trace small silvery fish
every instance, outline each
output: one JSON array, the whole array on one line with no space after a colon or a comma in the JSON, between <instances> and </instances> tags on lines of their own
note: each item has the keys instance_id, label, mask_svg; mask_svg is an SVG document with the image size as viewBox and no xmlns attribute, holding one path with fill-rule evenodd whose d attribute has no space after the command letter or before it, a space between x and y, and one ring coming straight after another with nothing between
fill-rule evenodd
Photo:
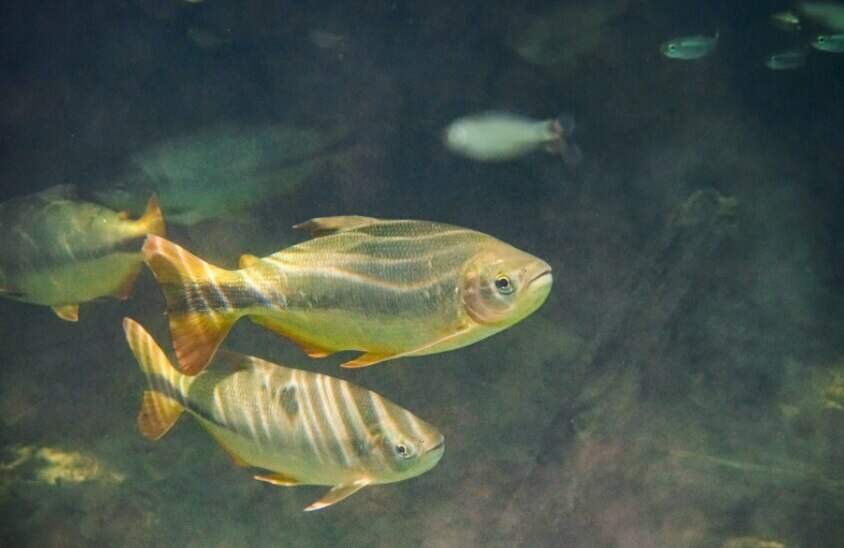
<instances>
[{"instance_id":1,"label":"small silvery fish","mask_svg":"<svg viewBox=\"0 0 844 548\"><path fill-rule=\"evenodd\" d=\"M790 10L786 10L786 11L774 13L770 17L771 24L775 27L786 32L792 32L799 31L801 28L800 20L796 13Z\"/></svg>"},{"instance_id":2,"label":"small silvery fish","mask_svg":"<svg viewBox=\"0 0 844 548\"><path fill-rule=\"evenodd\" d=\"M247 255L240 258L240 270L225 270L209 264L163 238L149 236L142 251L166 299L173 346L182 372L193 375L204 369L233 324L242 316L298 344L312 358L324 357L338 351L356 350L364 353L342 366L361 367L400 357L426 355L460 348L484 339L524 319L542 305L552 286L551 268L546 262L485 234L460 227L424 221L378 219L354 216L316 218L295 227L311 232L317 237L263 258Z\"/></svg>"},{"instance_id":3,"label":"small silvery fish","mask_svg":"<svg viewBox=\"0 0 844 548\"><path fill-rule=\"evenodd\" d=\"M844 33L837 34L819 35L814 38L811 43L812 47L821 51L832 53L840 53L844 52Z\"/></svg>"},{"instance_id":4,"label":"small silvery fish","mask_svg":"<svg viewBox=\"0 0 844 548\"><path fill-rule=\"evenodd\" d=\"M766 67L772 70L792 70L801 68L805 66L807 53L806 48L795 48L788 50L774 53L766 56L764 62Z\"/></svg>"},{"instance_id":5,"label":"small silvery fish","mask_svg":"<svg viewBox=\"0 0 844 548\"><path fill-rule=\"evenodd\" d=\"M78 200L73 186L60 185L38 193L13 199L0 205L0 232L4 235L0 242L0 295L25 302L50 306L60 318L70 321L78 321L78 304L106 296L125 299L129 294L143 262L140 250L144 237L148 234L164 235L164 223L157 199L154 195L148 201L145 213L137 220L130 220L127 213L120 213L93 203Z\"/></svg>"},{"instance_id":6,"label":"small silvery fish","mask_svg":"<svg viewBox=\"0 0 844 548\"><path fill-rule=\"evenodd\" d=\"M157 440L167 433L184 410L194 416L200 424L225 450L237 465L265 470L254 478L280 486L309 485L327 485L333 487L325 496L304 509L308 511L324 508L342 500L366 486L397 482L417 476L431 469L438 463L444 452L444 437L437 429L377 394L330 376L284 367L253 357L221 351L219 360L227 362L228 370L211 369L196 377L186 377L173 368L163 351L140 324L126 317L123 324L128 343L150 386L144 393L138 420L139 429L147 439Z\"/></svg>"},{"instance_id":7,"label":"small silvery fish","mask_svg":"<svg viewBox=\"0 0 844 548\"><path fill-rule=\"evenodd\" d=\"M513 160L539 149L544 148L547 152L561 156L565 162L573 166L583 158L580 149L570 140L575 126L573 117L566 115L550 120L538 120L503 112L485 112L460 118L452 122L444 131L444 140L447 147L453 152L476 161L493 162Z\"/></svg>"},{"instance_id":8,"label":"small silvery fish","mask_svg":"<svg viewBox=\"0 0 844 548\"><path fill-rule=\"evenodd\" d=\"M707 56L712 53L717 45L719 38L719 32L712 36L696 35L676 38L665 42L660 46L660 50L663 55L668 58L680 60L696 60Z\"/></svg>"}]
</instances>

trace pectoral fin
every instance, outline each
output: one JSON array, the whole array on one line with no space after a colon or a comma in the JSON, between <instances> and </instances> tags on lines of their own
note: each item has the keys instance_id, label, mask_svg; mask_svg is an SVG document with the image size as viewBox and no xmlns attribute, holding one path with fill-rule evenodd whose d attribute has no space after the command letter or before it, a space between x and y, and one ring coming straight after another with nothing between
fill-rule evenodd
<instances>
[{"instance_id":1,"label":"pectoral fin","mask_svg":"<svg viewBox=\"0 0 844 548\"><path fill-rule=\"evenodd\" d=\"M296 230L304 230L310 233L312 236L317 237L351 230L379 222L377 218L349 215L351 216L340 216L322 217L314 218L302 223L292 226Z\"/></svg>"},{"instance_id":2,"label":"pectoral fin","mask_svg":"<svg viewBox=\"0 0 844 548\"><path fill-rule=\"evenodd\" d=\"M273 472L273 473L258 475L254 476L254 479L270 483L279 486L294 486L302 484L299 481L287 475L280 472Z\"/></svg>"},{"instance_id":3,"label":"pectoral fin","mask_svg":"<svg viewBox=\"0 0 844 548\"><path fill-rule=\"evenodd\" d=\"M75 304L71 305L54 306L50 308L52 309L58 317L66 321L74 322L78 321L78 315L79 305Z\"/></svg>"},{"instance_id":4,"label":"pectoral fin","mask_svg":"<svg viewBox=\"0 0 844 548\"><path fill-rule=\"evenodd\" d=\"M350 484L342 484L334 486L327 494L304 509L306 511L311 511L323 509L336 503L352 495L370 483L368 480L359 480Z\"/></svg>"}]
</instances>

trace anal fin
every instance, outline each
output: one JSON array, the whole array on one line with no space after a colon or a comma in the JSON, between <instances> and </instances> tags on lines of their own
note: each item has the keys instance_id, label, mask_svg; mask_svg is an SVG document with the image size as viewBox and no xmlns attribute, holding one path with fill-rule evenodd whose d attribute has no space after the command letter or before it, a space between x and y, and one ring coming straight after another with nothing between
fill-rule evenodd
<instances>
[{"instance_id":1,"label":"anal fin","mask_svg":"<svg viewBox=\"0 0 844 548\"><path fill-rule=\"evenodd\" d=\"M53 306L51 307L57 316L63 320L73 322L78 322L78 316L79 304L73 304L71 305Z\"/></svg>"},{"instance_id":2,"label":"anal fin","mask_svg":"<svg viewBox=\"0 0 844 548\"><path fill-rule=\"evenodd\" d=\"M142 434L150 440L157 440L166 434L173 426L183 411L182 405L178 402L160 392L147 390L143 394L143 401L137 419L138 426Z\"/></svg>"},{"instance_id":3,"label":"anal fin","mask_svg":"<svg viewBox=\"0 0 844 548\"><path fill-rule=\"evenodd\" d=\"M302 339L288 332L283 325L269 318L258 316L250 316L250 319L255 323L262 326L276 334L289 340L297 345L308 357L313 359L326 357L334 353L334 350L324 348Z\"/></svg>"},{"instance_id":4,"label":"anal fin","mask_svg":"<svg viewBox=\"0 0 844 548\"><path fill-rule=\"evenodd\" d=\"M292 486L301 485L301 482L281 472L272 472L272 473L256 475L254 479L280 486Z\"/></svg>"},{"instance_id":5,"label":"anal fin","mask_svg":"<svg viewBox=\"0 0 844 548\"><path fill-rule=\"evenodd\" d=\"M371 353L363 353L355 359L341 364L341 367L348 368L360 368L369 366L392 359L397 356L395 355Z\"/></svg>"},{"instance_id":6,"label":"anal fin","mask_svg":"<svg viewBox=\"0 0 844 548\"><path fill-rule=\"evenodd\" d=\"M327 494L304 509L306 511L310 511L319 510L335 504L352 495L370 483L369 480L359 480L349 484L342 484L334 486Z\"/></svg>"}]
</instances>

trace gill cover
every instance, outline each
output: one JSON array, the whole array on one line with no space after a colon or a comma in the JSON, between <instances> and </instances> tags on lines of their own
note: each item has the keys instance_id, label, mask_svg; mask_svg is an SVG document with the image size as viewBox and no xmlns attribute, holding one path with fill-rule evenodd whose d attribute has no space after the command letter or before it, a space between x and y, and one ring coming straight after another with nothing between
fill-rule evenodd
<instances>
[{"instance_id":1,"label":"gill cover","mask_svg":"<svg viewBox=\"0 0 844 548\"><path fill-rule=\"evenodd\" d=\"M516 306L525 277L523 273L527 270L524 259L500 259L491 254L483 254L471 262L464 274L463 289L463 302L470 317L480 324L491 325L502 323L511 317Z\"/></svg>"}]
</instances>

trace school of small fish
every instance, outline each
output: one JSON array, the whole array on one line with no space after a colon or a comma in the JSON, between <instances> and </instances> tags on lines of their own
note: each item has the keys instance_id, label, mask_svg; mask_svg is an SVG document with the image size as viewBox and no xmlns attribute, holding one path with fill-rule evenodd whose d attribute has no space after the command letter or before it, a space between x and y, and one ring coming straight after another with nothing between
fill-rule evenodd
<instances>
[{"instance_id":1,"label":"school of small fish","mask_svg":"<svg viewBox=\"0 0 844 548\"><path fill-rule=\"evenodd\" d=\"M825 2L799 2L796 9L772 13L769 17L770 24L776 29L797 35L799 43L795 46L794 39L790 40L790 47L764 55L763 63L768 69L776 71L785 71L805 68L810 47L822 52L831 53L844 53L844 4L833 1ZM719 41L720 32L716 31L713 36L701 35L683 36L666 41L660 45L660 51L666 58L685 61L700 60L713 54Z\"/></svg>"},{"instance_id":2,"label":"school of small fish","mask_svg":"<svg viewBox=\"0 0 844 548\"><path fill-rule=\"evenodd\" d=\"M410 479L433 469L444 454L445 438L438 429L374 392L330 376L292 368L219 348L234 324L243 317L298 346L310 358L323 358L344 350L360 353L341 366L355 369L402 358L432 355L464 348L517 324L540 308L552 290L553 276L549 263L492 236L467 228L423 220L383 219L353 215L314 218L293 227L311 238L264 257L242 254L237 270L221 269L165 238L164 219L183 226L236 215L267 198L292 191L313 167L312 159L330 154L348 138L345 130L326 136L312 130L277 125L260 127L222 126L179 137L139 152L119 178L95 189L93 201L80 199L74 186L62 185L0 203L0 297L51 307L62 320L78 321L79 305L105 297L128 298L142 265L147 264L164 296L175 364L140 324L127 317L123 323L126 340L147 381L137 422L142 435L156 441L169 431L183 412L193 416L237 465L253 469L255 479L279 486L323 485L331 490L304 510L327 508L366 487ZM551 119L490 110L458 117L442 130L443 146L457 156L484 163L513 162L543 150L572 170L584 159L573 138L575 119L567 113ZM769 23L801 41L765 56L764 65L775 72L804 68L809 52L844 53L844 5L837 2L799 2L795 9L771 14ZM698 61L715 54L722 33L713 31L665 40L658 49L667 60ZM552 65L562 61L542 48L566 49L568 43L544 25L531 25L541 39L527 35L513 38L517 52L533 64ZM229 44L231 39L198 27L187 30L196 47L212 49ZM345 44L345 36L317 29L308 36L317 48L336 49ZM608 23L597 16L585 19L597 28Z\"/></svg>"}]
</instances>

